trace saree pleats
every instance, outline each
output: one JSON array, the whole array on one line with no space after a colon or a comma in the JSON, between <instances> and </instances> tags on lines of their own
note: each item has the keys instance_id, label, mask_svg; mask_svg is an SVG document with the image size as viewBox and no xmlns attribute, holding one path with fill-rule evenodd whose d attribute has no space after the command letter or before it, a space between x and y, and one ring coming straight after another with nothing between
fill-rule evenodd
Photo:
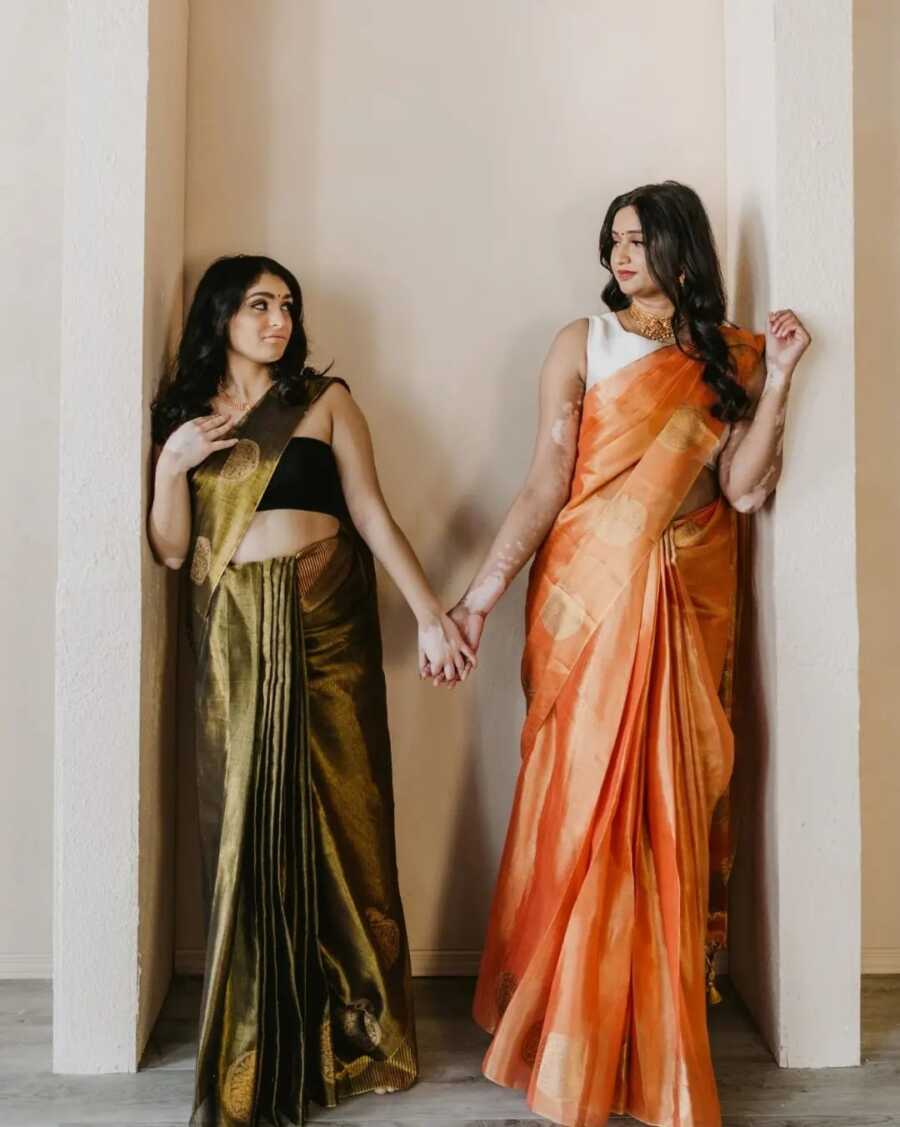
<instances>
[{"instance_id":1,"label":"saree pleats","mask_svg":"<svg viewBox=\"0 0 900 1127\"><path fill-rule=\"evenodd\" d=\"M407 1088L417 1076L409 956L396 870L390 753L372 561L353 535L344 531L296 556L226 567L214 593L198 652L197 751L202 840L208 893L209 933L192 1124L228 1127L233 1124L298 1125L310 1098L331 1107L343 1096L380 1087Z\"/></svg>"},{"instance_id":2,"label":"saree pleats","mask_svg":"<svg viewBox=\"0 0 900 1127\"><path fill-rule=\"evenodd\" d=\"M721 1121L706 1027L706 948L712 816L729 783L734 743L719 692L733 639L736 574L735 514L722 500L680 519L674 516L717 441L722 425L711 416L699 365L671 347L628 366L586 396L571 496L535 561L529 583L523 677L528 707L522 740L522 761L476 993L475 1017L494 1037L483 1064L486 1077L525 1090L534 1111L568 1127L601 1127L614 1112L666 1127L718 1127Z\"/></svg>"},{"instance_id":3,"label":"saree pleats","mask_svg":"<svg viewBox=\"0 0 900 1127\"><path fill-rule=\"evenodd\" d=\"M309 1099L330 1107L347 1094L410 1086L417 1074L408 944L398 886L390 751L373 558L345 513L339 534L309 546L296 556L234 565L233 558L288 442L302 417L334 380L310 376L295 402L286 403L270 389L235 428L236 445L210 455L192 475L191 634L196 660L196 746L199 816L208 934L192 1126L197 1127L294 1127L302 1122Z\"/></svg>"}]
</instances>

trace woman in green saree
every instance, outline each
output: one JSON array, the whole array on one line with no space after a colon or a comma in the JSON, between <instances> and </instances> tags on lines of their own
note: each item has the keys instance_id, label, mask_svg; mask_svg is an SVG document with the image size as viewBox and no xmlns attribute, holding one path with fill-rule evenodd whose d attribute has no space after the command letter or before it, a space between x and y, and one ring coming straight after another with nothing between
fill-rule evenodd
<instances>
[{"instance_id":1,"label":"woman in green saree","mask_svg":"<svg viewBox=\"0 0 900 1127\"><path fill-rule=\"evenodd\" d=\"M191 637L197 663L196 738L200 824L209 928L192 1124L228 1127L233 1124L301 1124L308 1098L328 1107L355 1093L406 1089L417 1075L408 945L397 881L389 736L372 552L395 581L418 619L420 671L462 680L475 657L438 603L408 542L390 515L379 488L366 421L343 383L308 367L300 287L291 272L267 257L236 256L214 262L197 287L173 374L153 407L154 438L159 450L148 533L157 558L171 568L189 561Z\"/></svg>"}]
</instances>

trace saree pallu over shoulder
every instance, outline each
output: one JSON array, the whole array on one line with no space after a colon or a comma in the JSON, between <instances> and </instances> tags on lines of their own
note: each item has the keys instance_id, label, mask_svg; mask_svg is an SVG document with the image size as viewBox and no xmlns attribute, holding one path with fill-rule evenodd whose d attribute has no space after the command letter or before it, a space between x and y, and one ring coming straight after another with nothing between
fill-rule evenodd
<instances>
[{"instance_id":1,"label":"saree pallu over shoulder","mask_svg":"<svg viewBox=\"0 0 900 1127\"><path fill-rule=\"evenodd\" d=\"M570 1127L600 1127L614 1111L667 1127L718 1127L720 1116L707 1039L704 956L709 892L709 840L714 809L727 786L733 759L732 737L719 692L733 633L736 584L735 513L721 500L683 518L674 517L723 433L700 363L666 346L592 387L585 398L571 496L534 561L529 584L522 674L528 708L522 735L522 762L476 994L475 1017L494 1037L483 1066L488 1078L526 1090L533 1110ZM755 363L760 349L748 333L726 331L741 374Z\"/></svg>"},{"instance_id":2,"label":"saree pallu over shoulder","mask_svg":"<svg viewBox=\"0 0 900 1127\"><path fill-rule=\"evenodd\" d=\"M190 555L190 572L193 614L199 622L205 619L214 592L256 512L259 503L292 434L308 410L335 380L328 377L310 377L305 381L303 398L296 404L285 404L271 388L250 411L234 433L238 440L233 447L213 453L195 471L191 484L192 506L192 541Z\"/></svg>"},{"instance_id":3,"label":"saree pallu over shoulder","mask_svg":"<svg viewBox=\"0 0 900 1127\"><path fill-rule=\"evenodd\" d=\"M378 609L372 556L347 519L337 534L293 556L234 565L230 557L298 420L329 381L321 381L304 405L259 404L242 428L241 440L255 444L242 471L227 471L227 457L194 484L199 536L211 536L210 569L195 592L196 734L199 815L208 933L192 1124L196 1127L297 1127L310 1099L326 1106L374 1088L403 1089L415 1081L417 1067L408 942L399 890L393 824L394 804Z\"/></svg>"}]
</instances>

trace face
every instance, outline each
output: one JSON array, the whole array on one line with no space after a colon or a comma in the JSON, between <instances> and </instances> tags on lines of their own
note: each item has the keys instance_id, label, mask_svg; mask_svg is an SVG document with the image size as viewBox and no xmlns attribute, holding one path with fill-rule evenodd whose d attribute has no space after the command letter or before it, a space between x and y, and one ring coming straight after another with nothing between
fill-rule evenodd
<instances>
[{"instance_id":1,"label":"face","mask_svg":"<svg viewBox=\"0 0 900 1127\"><path fill-rule=\"evenodd\" d=\"M265 364L277 362L284 353L293 330L293 299L284 281L275 275L264 273L249 287L239 307L229 322L229 341L231 351L256 363Z\"/></svg>"},{"instance_id":2,"label":"face","mask_svg":"<svg viewBox=\"0 0 900 1127\"><path fill-rule=\"evenodd\" d=\"M621 290L628 297L648 298L658 295L660 291L650 272L646 259L645 248L639 215L632 205L619 210L614 217L612 228L613 245L610 260L612 271Z\"/></svg>"}]
</instances>

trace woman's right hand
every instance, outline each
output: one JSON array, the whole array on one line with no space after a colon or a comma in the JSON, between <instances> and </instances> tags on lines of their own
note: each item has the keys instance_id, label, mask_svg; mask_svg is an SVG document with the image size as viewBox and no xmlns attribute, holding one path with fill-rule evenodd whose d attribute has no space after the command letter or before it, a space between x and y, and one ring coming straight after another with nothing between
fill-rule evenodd
<instances>
[{"instance_id":1,"label":"woman's right hand","mask_svg":"<svg viewBox=\"0 0 900 1127\"><path fill-rule=\"evenodd\" d=\"M217 414L190 419L173 431L162 448L161 455L177 472L186 472L198 465L214 452L234 446L239 439L226 437L240 419Z\"/></svg>"}]
</instances>

